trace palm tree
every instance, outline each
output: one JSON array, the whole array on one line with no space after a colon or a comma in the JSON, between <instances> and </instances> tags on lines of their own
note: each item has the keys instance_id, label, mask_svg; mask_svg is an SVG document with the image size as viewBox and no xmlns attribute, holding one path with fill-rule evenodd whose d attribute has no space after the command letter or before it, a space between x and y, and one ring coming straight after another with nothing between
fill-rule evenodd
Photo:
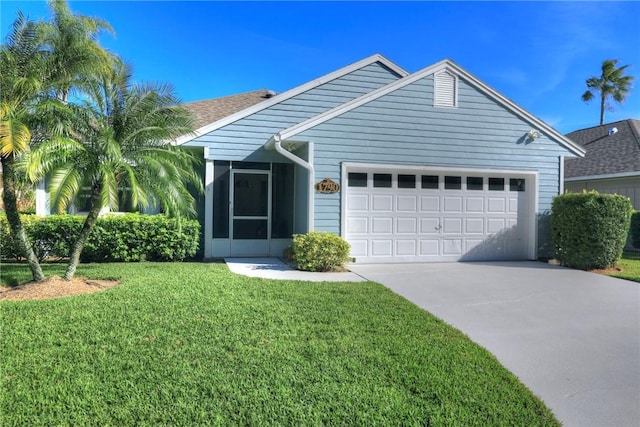
<instances>
[{"instance_id":1,"label":"palm tree","mask_svg":"<svg viewBox=\"0 0 640 427\"><path fill-rule=\"evenodd\" d=\"M598 94L600 98L600 125L604 125L604 116L605 110L613 111L612 106L607 102L610 97L618 104L622 104L629 93L631 89L634 76L623 76L624 72L629 65L620 66L616 68L619 60L611 59L603 61L601 69L601 76L597 77L593 76L586 80L587 90L582 96L582 101L589 102Z\"/></svg>"},{"instance_id":2,"label":"palm tree","mask_svg":"<svg viewBox=\"0 0 640 427\"><path fill-rule=\"evenodd\" d=\"M0 103L0 157L2 168L3 202L12 237L26 258L32 273L33 280L40 281L45 278L36 256L29 242L17 208L17 194L19 190L19 179L16 169L18 160L27 150L32 138L29 122L38 109L40 99L46 83L45 66L46 56L42 49L42 45L37 36L38 25L19 13L12 28L0 50L0 93L2 97Z\"/></svg>"},{"instance_id":3,"label":"palm tree","mask_svg":"<svg viewBox=\"0 0 640 427\"><path fill-rule=\"evenodd\" d=\"M108 73L111 65L111 55L98 44L97 38L102 31L113 33L112 27L104 20L72 13L65 0L49 0L49 7L52 13L51 21L41 25L42 37L51 54L47 65L53 72L52 78L55 84L56 94L62 101L67 102L70 92L74 89L83 89L87 80L87 77L102 73Z\"/></svg>"},{"instance_id":4,"label":"palm tree","mask_svg":"<svg viewBox=\"0 0 640 427\"><path fill-rule=\"evenodd\" d=\"M74 126L66 137L56 138L41 144L29 154L28 174L33 179L42 179L47 173L51 176L49 188L52 206L59 210L65 210L83 191L87 191L89 211L79 236L72 249L64 278L69 281L75 273L83 247L103 207L118 208L118 190L129 191L132 204L142 209L150 205L159 206L165 214L174 216L195 215L195 201L185 184L193 184L198 191L202 191L202 182L196 170L197 158L185 150L171 145L170 140L193 131L194 125L190 113L179 105L169 86L148 85L131 85L128 67L117 60L110 75L88 81L86 96L79 104L68 104L73 114Z\"/></svg>"}]
</instances>

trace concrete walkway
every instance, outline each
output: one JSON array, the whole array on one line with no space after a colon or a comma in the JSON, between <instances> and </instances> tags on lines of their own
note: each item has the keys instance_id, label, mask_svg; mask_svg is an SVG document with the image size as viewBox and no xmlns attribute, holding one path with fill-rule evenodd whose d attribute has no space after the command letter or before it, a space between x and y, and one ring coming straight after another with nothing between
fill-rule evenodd
<instances>
[{"instance_id":1,"label":"concrete walkway","mask_svg":"<svg viewBox=\"0 0 640 427\"><path fill-rule=\"evenodd\" d=\"M359 275L349 272L306 272L293 269L277 258L224 258L229 269L234 273L251 277L257 277L270 279L287 280L313 281L318 282L326 281L335 282L360 282L366 280Z\"/></svg>"},{"instance_id":2,"label":"concrete walkway","mask_svg":"<svg viewBox=\"0 0 640 427\"><path fill-rule=\"evenodd\" d=\"M471 263L376 265L350 265L351 270L373 281L379 282L467 334L470 338L487 349L550 407L565 426L640 426L640 284L632 282L535 262L510 262L506 263Z\"/></svg>"}]
</instances>

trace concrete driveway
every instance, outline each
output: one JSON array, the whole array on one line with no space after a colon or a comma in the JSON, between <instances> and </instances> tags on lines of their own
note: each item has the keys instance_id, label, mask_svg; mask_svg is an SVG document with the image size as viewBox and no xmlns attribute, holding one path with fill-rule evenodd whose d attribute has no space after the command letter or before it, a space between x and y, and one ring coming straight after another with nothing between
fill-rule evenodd
<instances>
[{"instance_id":1,"label":"concrete driveway","mask_svg":"<svg viewBox=\"0 0 640 427\"><path fill-rule=\"evenodd\" d=\"M640 426L640 284L632 282L535 262L504 262L500 263L463 263L351 265L350 269L368 279L382 284L467 334L474 341L487 349L550 407L565 426Z\"/></svg>"}]
</instances>

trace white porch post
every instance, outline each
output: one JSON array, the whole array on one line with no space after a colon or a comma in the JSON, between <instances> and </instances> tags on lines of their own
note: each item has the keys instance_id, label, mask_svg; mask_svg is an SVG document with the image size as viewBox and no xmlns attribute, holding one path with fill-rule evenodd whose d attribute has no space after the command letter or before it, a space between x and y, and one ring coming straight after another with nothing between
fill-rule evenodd
<instances>
[{"instance_id":1,"label":"white porch post","mask_svg":"<svg viewBox=\"0 0 640 427\"><path fill-rule=\"evenodd\" d=\"M565 177L564 176L564 161L565 157L563 156L559 156L559 193L560 195L564 194L564 186L565 188L564 181Z\"/></svg>"},{"instance_id":2,"label":"white porch post","mask_svg":"<svg viewBox=\"0 0 640 427\"><path fill-rule=\"evenodd\" d=\"M315 227L314 221L315 215L314 216L315 200L315 172L313 168L308 171L309 175L309 186L308 209L308 232L314 231ZM307 161L310 165L314 165L314 144L311 140L308 143L308 157Z\"/></svg>"},{"instance_id":3,"label":"white porch post","mask_svg":"<svg viewBox=\"0 0 640 427\"><path fill-rule=\"evenodd\" d=\"M50 214L49 208L48 195L46 191L45 185L45 181L43 180L36 183L35 198L35 205L36 215L44 216Z\"/></svg>"},{"instance_id":4,"label":"white porch post","mask_svg":"<svg viewBox=\"0 0 640 427\"><path fill-rule=\"evenodd\" d=\"M211 258L213 252L212 248L213 232L213 194L214 172L214 161L209 159L209 148L204 146L205 174L205 190L204 235L204 258Z\"/></svg>"}]
</instances>

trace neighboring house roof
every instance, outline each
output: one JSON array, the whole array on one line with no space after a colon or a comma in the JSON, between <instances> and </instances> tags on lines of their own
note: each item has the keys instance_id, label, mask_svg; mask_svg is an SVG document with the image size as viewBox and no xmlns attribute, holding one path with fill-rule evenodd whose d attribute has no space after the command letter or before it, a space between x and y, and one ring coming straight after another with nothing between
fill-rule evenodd
<instances>
[{"instance_id":1,"label":"neighboring house roof","mask_svg":"<svg viewBox=\"0 0 640 427\"><path fill-rule=\"evenodd\" d=\"M625 120L575 131L567 134L568 137L586 149L586 157L579 159L565 159L565 179L570 180L607 178L640 175L640 121L632 119ZM613 132L614 127L617 131Z\"/></svg>"},{"instance_id":2,"label":"neighboring house roof","mask_svg":"<svg viewBox=\"0 0 640 427\"><path fill-rule=\"evenodd\" d=\"M248 106L229 115L218 117L199 127L194 133L178 138L175 142L176 145L180 145L190 141L200 136L227 125L300 94L371 64L378 62L394 72L400 77L406 77L409 73L380 54L376 54L359 61L299 86L287 91L276 95L262 102ZM185 107L189 108L187 104Z\"/></svg>"},{"instance_id":3,"label":"neighboring house roof","mask_svg":"<svg viewBox=\"0 0 640 427\"><path fill-rule=\"evenodd\" d=\"M217 98L186 103L182 105L194 115L195 123L197 129L226 117L267 100L275 96L274 92L267 89L261 89L255 91L234 95Z\"/></svg>"},{"instance_id":4,"label":"neighboring house roof","mask_svg":"<svg viewBox=\"0 0 640 427\"><path fill-rule=\"evenodd\" d=\"M446 70L453 73L462 78L475 88L489 97L517 116L529 123L543 133L578 156L584 156L584 149L536 117L526 111L478 79L449 59L445 59L362 96L279 132L278 137L282 140L286 140L304 131L345 113L417 81L429 75ZM264 145L269 148L274 144L273 137Z\"/></svg>"}]
</instances>

